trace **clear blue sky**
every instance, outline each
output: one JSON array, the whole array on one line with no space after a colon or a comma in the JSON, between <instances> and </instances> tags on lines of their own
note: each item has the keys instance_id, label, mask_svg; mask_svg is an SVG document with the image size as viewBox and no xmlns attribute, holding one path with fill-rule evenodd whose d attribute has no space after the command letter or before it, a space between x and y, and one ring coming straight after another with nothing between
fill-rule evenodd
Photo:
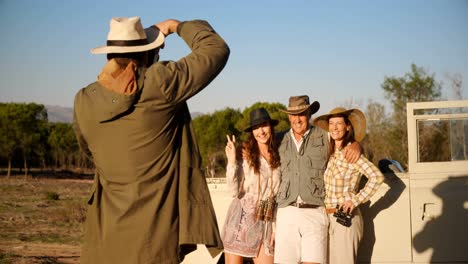
<instances>
[{"instance_id":1,"label":"clear blue sky","mask_svg":"<svg viewBox=\"0 0 468 264\"><path fill-rule=\"evenodd\" d=\"M332 1L293 0L287 1L229 1L185 0L163 1L114 1L0 0L0 102L33 102L71 107L75 93L81 88L94 81L105 62L105 55L91 55L89 49L105 44L110 18L114 16L140 16L145 27L168 18L183 20L196 19L207 19L231 47L231 56L225 69L213 83L189 101L190 111L208 113L228 107L241 109L258 101L287 103L290 95L306 94L323 105L320 113L327 112L333 107L352 103L363 108L369 100L387 104L381 85L385 76L402 76L410 70L410 64L414 63L435 74L436 79L443 82L444 97L451 99L452 93L445 75L459 73L463 76L464 98L468 99L468 0ZM176 60L190 52L178 35L170 35L161 55L163 59Z\"/></svg>"}]
</instances>

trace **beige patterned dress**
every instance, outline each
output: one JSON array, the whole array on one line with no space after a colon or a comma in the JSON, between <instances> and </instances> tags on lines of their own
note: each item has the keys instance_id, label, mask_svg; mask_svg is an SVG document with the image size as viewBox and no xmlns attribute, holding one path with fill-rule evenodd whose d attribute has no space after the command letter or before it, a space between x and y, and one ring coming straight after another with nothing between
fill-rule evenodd
<instances>
[{"instance_id":1,"label":"beige patterned dress","mask_svg":"<svg viewBox=\"0 0 468 264\"><path fill-rule=\"evenodd\" d=\"M256 257L263 242L266 255L273 255L273 248L270 244L271 234L272 236L274 218L270 221L256 221L256 210L259 200L265 201L271 197L275 197L278 191L280 180L280 173L279 168L271 170L267 161L261 157L260 175L254 173L254 170L248 165L247 161L242 161L241 164L228 164L226 172L228 190L232 194L234 198L229 208L223 228L222 233L222 239L225 252L238 255L245 257Z\"/></svg>"}]
</instances>

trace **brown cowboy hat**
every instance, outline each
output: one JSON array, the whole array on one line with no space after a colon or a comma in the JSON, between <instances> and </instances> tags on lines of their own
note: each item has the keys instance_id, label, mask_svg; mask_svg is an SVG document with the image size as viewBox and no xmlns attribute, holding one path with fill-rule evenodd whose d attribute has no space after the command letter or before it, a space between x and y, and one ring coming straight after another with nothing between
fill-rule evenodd
<instances>
[{"instance_id":1,"label":"brown cowboy hat","mask_svg":"<svg viewBox=\"0 0 468 264\"><path fill-rule=\"evenodd\" d=\"M273 127L277 125L280 121L273 119L271 119L270 116L265 108L261 107L262 108L255 109L250 112L250 126L243 131L247 132L252 131L253 128L258 125L269 122Z\"/></svg>"},{"instance_id":2,"label":"brown cowboy hat","mask_svg":"<svg viewBox=\"0 0 468 264\"><path fill-rule=\"evenodd\" d=\"M315 101L311 104L310 105L309 98L307 95L303 95L299 96L292 96L289 98L289 102L287 110L279 110L288 114L293 114L293 115L302 113L310 108L311 112L311 116L312 115L318 111L320 107L320 103L316 101Z\"/></svg>"},{"instance_id":3,"label":"brown cowboy hat","mask_svg":"<svg viewBox=\"0 0 468 264\"><path fill-rule=\"evenodd\" d=\"M124 17L118 17L116 18L112 18L110 22L110 30L107 39L107 45L98 47L91 50L91 54L121 53L129 53L146 51L154 49L162 45L165 38L163 34L155 27L150 30L144 30L139 17L132 17L128 18ZM146 35L151 32L151 37ZM156 28L157 32L154 32Z\"/></svg>"},{"instance_id":4,"label":"brown cowboy hat","mask_svg":"<svg viewBox=\"0 0 468 264\"><path fill-rule=\"evenodd\" d=\"M339 107L331 110L329 114L322 115L314 119L313 124L329 132L329 118L336 116L347 116L351 123L353 127L355 140L359 142L363 140L365 136L366 132L366 119L364 113L357 109L350 109L348 110L344 108Z\"/></svg>"}]
</instances>

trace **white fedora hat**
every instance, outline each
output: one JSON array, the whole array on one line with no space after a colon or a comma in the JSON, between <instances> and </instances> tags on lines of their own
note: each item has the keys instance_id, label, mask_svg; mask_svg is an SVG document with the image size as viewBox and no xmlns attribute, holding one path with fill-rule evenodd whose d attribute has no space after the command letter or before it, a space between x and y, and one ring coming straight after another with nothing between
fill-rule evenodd
<instances>
[{"instance_id":1,"label":"white fedora hat","mask_svg":"<svg viewBox=\"0 0 468 264\"><path fill-rule=\"evenodd\" d=\"M112 18L110 22L110 30L108 34L106 46L97 47L91 50L91 54L121 53L127 53L140 52L154 49L162 45L164 42L165 36L155 27L146 28L146 32L151 32L151 36L145 32L142 25L139 17L132 17L128 18L124 17L118 17L116 18ZM151 28L151 31L147 30Z\"/></svg>"}]
</instances>

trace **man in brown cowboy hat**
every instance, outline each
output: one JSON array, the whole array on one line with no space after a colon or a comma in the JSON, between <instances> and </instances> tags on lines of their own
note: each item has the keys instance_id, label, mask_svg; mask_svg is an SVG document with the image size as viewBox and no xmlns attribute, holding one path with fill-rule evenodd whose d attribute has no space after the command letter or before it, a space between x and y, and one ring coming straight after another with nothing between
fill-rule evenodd
<instances>
[{"instance_id":1,"label":"man in brown cowboy hat","mask_svg":"<svg viewBox=\"0 0 468 264\"><path fill-rule=\"evenodd\" d=\"M282 111L288 114L291 129L284 134L279 150L281 162L281 183L277 198L278 205L275 240L275 263L326 263L327 257L327 237L329 220L324 205L324 197L325 193L323 176L327 161L328 147L328 137L327 132L320 128L310 125L310 120L313 114L319 110L320 104L316 101L310 104L308 95L290 96L288 108ZM353 163L360 156L360 146L356 143L352 147L347 157Z\"/></svg>"},{"instance_id":2,"label":"man in brown cowboy hat","mask_svg":"<svg viewBox=\"0 0 468 264\"><path fill-rule=\"evenodd\" d=\"M93 49L92 54L107 54L108 61L99 75L97 81L80 90L75 97L74 114L74 127L81 149L93 159L96 169L92 194L89 201L82 252L81 263L178 263L200 243L220 252L222 245L213 207L204 177L200 170L201 162L186 101L206 87L222 70L229 57L229 47L206 21L199 20L182 22L170 19L144 30L139 17L125 18L112 18L106 46ZM192 50L190 54L177 61L152 62L153 57L163 45L165 37L176 32Z\"/></svg>"}]
</instances>

